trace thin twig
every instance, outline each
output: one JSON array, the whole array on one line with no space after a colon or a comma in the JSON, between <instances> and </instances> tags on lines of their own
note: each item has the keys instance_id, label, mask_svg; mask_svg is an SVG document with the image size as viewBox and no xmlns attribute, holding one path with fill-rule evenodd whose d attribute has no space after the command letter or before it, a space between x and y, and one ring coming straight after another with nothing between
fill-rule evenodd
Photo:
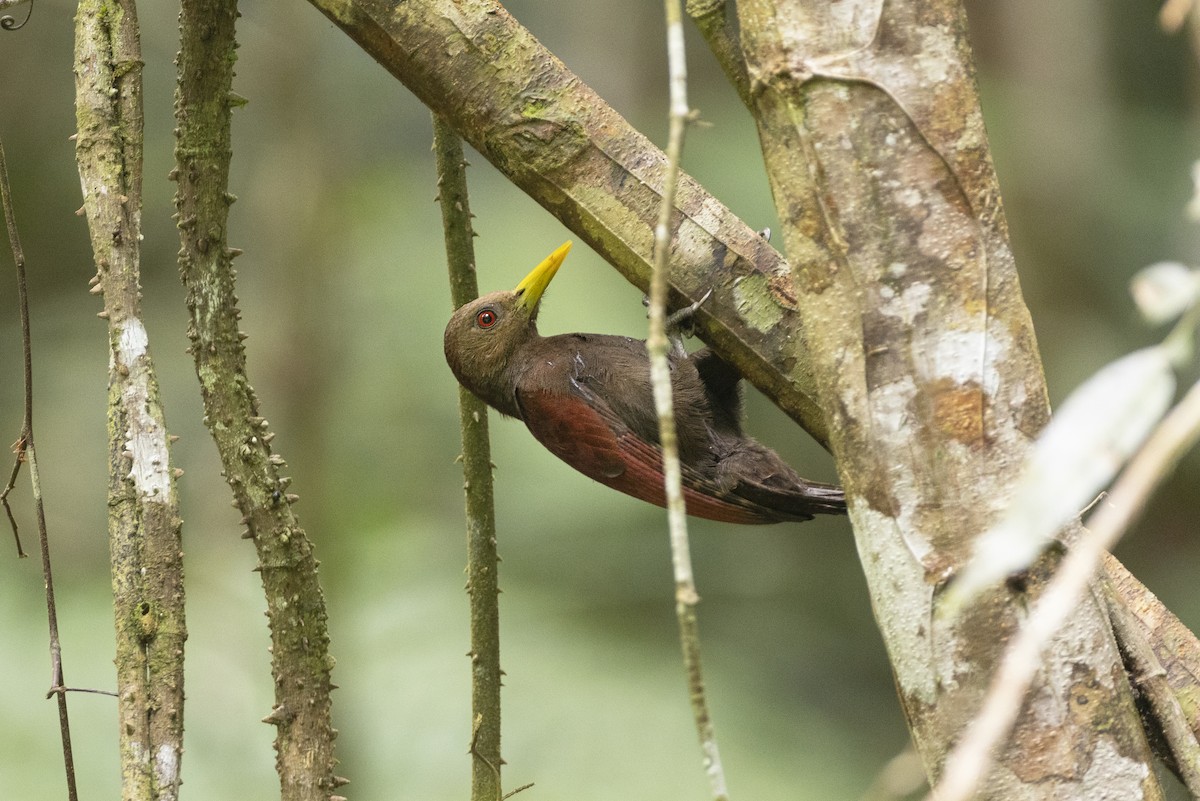
<instances>
[{"instance_id":1,"label":"thin twig","mask_svg":"<svg viewBox=\"0 0 1200 801\"><path fill-rule=\"evenodd\" d=\"M663 456L669 528L676 590L676 608L685 668L693 713L712 795L718 801L728 798L725 778L704 688L696 607L699 600L694 581L687 531L669 366L667 356L670 346L666 333L667 262L671 239L670 226L679 174L683 144L690 113L687 97L686 69L680 0L664 0L670 85L669 140L660 211L654 233L654 262L650 285L649 333L647 343L650 360L650 371Z\"/></svg>"},{"instance_id":2,"label":"thin twig","mask_svg":"<svg viewBox=\"0 0 1200 801\"><path fill-rule=\"evenodd\" d=\"M56 695L69 801L78 799L72 747L55 597L43 497L34 442L31 328L25 262L16 225L3 145L0 141L0 192L17 278L23 354L24 394L24 414L21 434L17 447L17 466L23 458L28 462L37 523L47 609L52 674L49 695ZM10 483L14 481L18 470L15 466Z\"/></svg>"},{"instance_id":3,"label":"thin twig","mask_svg":"<svg viewBox=\"0 0 1200 801\"><path fill-rule=\"evenodd\" d=\"M493 489L487 411L484 403L460 386L459 401L466 512L472 684L472 801L496 801L502 797L500 737L501 733L498 559L493 502ZM433 114L434 142L440 203L453 307L458 308L478 296L472 229L465 172L466 163L460 138L442 117Z\"/></svg>"},{"instance_id":4,"label":"thin twig","mask_svg":"<svg viewBox=\"0 0 1200 801\"><path fill-rule=\"evenodd\" d=\"M33 0L0 0L0 12L24 3L28 3L29 7L27 10L25 19L18 23L15 17L7 14L0 16L0 30L9 31L21 30L29 21L31 17L33 9Z\"/></svg>"},{"instance_id":5,"label":"thin twig","mask_svg":"<svg viewBox=\"0 0 1200 801\"><path fill-rule=\"evenodd\" d=\"M1099 568L1106 553L1141 512L1150 494L1200 436L1200 383L1196 384L1160 423L1114 484L1108 499L1088 521L1087 531L1074 543L1027 620L1010 645L992 681L982 708L947 760L941 780L925 801L964 801L971 797L990 767L995 747L1008 735L1020 709L1023 696L1038 669L1040 653L1072 611Z\"/></svg>"},{"instance_id":6,"label":"thin twig","mask_svg":"<svg viewBox=\"0 0 1200 801\"><path fill-rule=\"evenodd\" d=\"M102 695L112 697L118 697L118 693L107 690L102 690L91 688L61 687L61 691L67 693L78 693Z\"/></svg>"},{"instance_id":7,"label":"thin twig","mask_svg":"<svg viewBox=\"0 0 1200 801\"><path fill-rule=\"evenodd\" d=\"M22 464L25 444L23 439L16 441L13 449L15 454L14 463L8 482L0 493L0 503L3 507L11 528L16 545L18 558L27 558L28 554L24 551L20 537L18 524L9 502L8 497L14 488Z\"/></svg>"},{"instance_id":8,"label":"thin twig","mask_svg":"<svg viewBox=\"0 0 1200 801\"><path fill-rule=\"evenodd\" d=\"M29 442L27 437L32 428L32 374L31 341L28 318L27 293L24 258L16 225L2 142L0 142L0 192L9 240L17 276L23 341L24 415L20 437L13 445L14 463L8 482L0 495L0 501L3 505L13 533L19 558L27 558L21 543L17 522L8 501L8 495L14 488Z\"/></svg>"}]
</instances>

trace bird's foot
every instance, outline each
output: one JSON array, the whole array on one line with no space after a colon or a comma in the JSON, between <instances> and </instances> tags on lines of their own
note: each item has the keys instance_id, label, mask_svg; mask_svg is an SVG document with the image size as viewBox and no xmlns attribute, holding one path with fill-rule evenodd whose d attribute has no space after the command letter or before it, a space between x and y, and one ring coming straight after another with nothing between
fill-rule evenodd
<instances>
[{"instance_id":1,"label":"bird's foot","mask_svg":"<svg viewBox=\"0 0 1200 801\"><path fill-rule=\"evenodd\" d=\"M694 333L694 316L697 310L708 300L712 293L710 288L699 300L671 314L665 321L668 332L673 332L683 336L691 337Z\"/></svg>"}]
</instances>

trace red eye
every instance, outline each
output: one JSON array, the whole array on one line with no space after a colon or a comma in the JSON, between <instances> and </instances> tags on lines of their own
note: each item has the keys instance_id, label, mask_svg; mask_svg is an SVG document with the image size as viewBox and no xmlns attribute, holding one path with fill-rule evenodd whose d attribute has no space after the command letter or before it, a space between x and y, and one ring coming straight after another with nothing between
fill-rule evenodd
<instances>
[{"instance_id":1,"label":"red eye","mask_svg":"<svg viewBox=\"0 0 1200 801\"><path fill-rule=\"evenodd\" d=\"M498 319L497 315L493 309L485 308L477 313L476 319L477 327L485 329L490 328L495 325Z\"/></svg>"}]
</instances>

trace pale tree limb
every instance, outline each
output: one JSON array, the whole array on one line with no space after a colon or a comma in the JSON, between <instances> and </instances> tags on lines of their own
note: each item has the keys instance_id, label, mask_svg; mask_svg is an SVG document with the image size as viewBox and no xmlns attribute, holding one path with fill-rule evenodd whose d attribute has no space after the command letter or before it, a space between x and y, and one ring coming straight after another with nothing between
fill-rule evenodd
<instances>
[{"instance_id":1,"label":"pale tree limb","mask_svg":"<svg viewBox=\"0 0 1200 801\"><path fill-rule=\"evenodd\" d=\"M142 193L142 65L136 8L133 0L81 0L76 19L76 154L96 270L92 292L102 292L110 349L108 413L109 454L108 525L113 577L118 705L123 799L130 801L173 801L179 794L183 731L185 622L181 529L175 471L170 465L169 436L141 312L140 257Z\"/></svg>"},{"instance_id":2,"label":"pale tree limb","mask_svg":"<svg viewBox=\"0 0 1200 801\"><path fill-rule=\"evenodd\" d=\"M1049 410L1031 323L1020 293L978 103L964 11L957 0L928 0L917 4L858 2L834 9L816 0L739 0L738 15L764 157L792 266L797 298L821 397L868 585L915 745L931 778L940 775L944 758L986 694L988 682L1022 616L1023 588L998 587L960 618L941 620L933 614L939 586L966 561L975 538L996 520ZM1091 596L1046 650L1042 672L1021 712L1021 722L980 797L992 799L1091 799L1097 787L1123 799L1162 799L1150 751L1104 608ZM1041 583L1031 576L1029 591L1036 595Z\"/></svg>"},{"instance_id":3,"label":"pale tree limb","mask_svg":"<svg viewBox=\"0 0 1200 801\"><path fill-rule=\"evenodd\" d=\"M1129 463L1098 510L1090 517L1085 533L1074 542L1007 651L994 677L984 705L947 759L944 774L926 801L967 801L976 791L989 767L995 749L1011 731L1025 695L1041 665L1040 655L1070 615L1075 612L1108 551L1144 508L1152 492L1200 436L1200 382L1187 393L1180 403L1168 414ZM1200 766L1189 764L1180 766L1194 779Z\"/></svg>"},{"instance_id":4,"label":"pale tree limb","mask_svg":"<svg viewBox=\"0 0 1200 801\"><path fill-rule=\"evenodd\" d=\"M695 584L688 537L668 354L670 348L666 328L667 268L670 258L671 226L685 135L690 116L687 94L687 77L681 7L678 0L664 0L669 74L669 135L666 170L659 213L654 231L654 257L649 296L649 332L647 343L655 409L658 418L659 442L662 452L669 532L675 583L676 612L691 705L712 795L718 801L728 799L726 782L704 686L698 620L696 609L699 599Z\"/></svg>"},{"instance_id":5,"label":"pale tree limb","mask_svg":"<svg viewBox=\"0 0 1200 801\"><path fill-rule=\"evenodd\" d=\"M231 109L241 101L231 91L235 53L235 21L238 14L235 0L183 0L181 14L181 49L177 59L176 122L176 165L170 176L179 183L176 198L181 245L179 261L190 317L188 333L205 410L205 421L216 443L225 477L257 552L271 638L271 661L275 692L274 707L263 721L276 727L276 763L283 801L323 801L342 798L333 792L348 781L335 774L334 730L331 720L332 667L325 605L312 544L293 510L298 497L288 492L291 479L279 473L287 463L270 445L275 436L260 409L259 401L248 379L232 261L239 252L227 246L228 207L236 199L228 193Z\"/></svg>"},{"instance_id":6,"label":"pale tree limb","mask_svg":"<svg viewBox=\"0 0 1200 801\"><path fill-rule=\"evenodd\" d=\"M24 401L24 412L21 432L15 447L16 459L10 479L0 496L17 540L19 556L24 557L13 516L7 498L14 486L21 462L28 461L38 530L38 539L46 598L51 666L51 686L47 695L56 697L68 800L77 801L78 796L64 675L55 595L43 496L34 443L33 409L32 342L25 260L18 233L3 146L0 141L0 198L17 279L19 312L22 340Z\"/></svg>"},{"instance_id":7,"label":"pale tree limb","mask_svg":"<svg viewBox=\"0 0 1200 801\"><path fill-rule=\"evenodd\" d=\"M498 558L487 406L462 386L458 387L467 532L467 587L470 604L470 651L472 687L472 735L469 749L472 756L471 801L496 801L502 797L501 700ZM472 226L466 179L466 161L460 139L451 127L435 114L433 118L434 149L438 178L438 199L441 210L453 308L457 309L478 297Z\"/></svg>"}]
</instances>

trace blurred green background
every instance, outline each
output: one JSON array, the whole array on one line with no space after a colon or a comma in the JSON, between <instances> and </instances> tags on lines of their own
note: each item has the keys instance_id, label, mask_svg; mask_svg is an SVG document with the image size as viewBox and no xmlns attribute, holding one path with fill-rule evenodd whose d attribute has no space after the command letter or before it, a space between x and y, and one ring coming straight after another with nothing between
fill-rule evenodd
<instances>
[{"instance_id":1,"label":"blurred green background","mask_svg":"<svg viewBox=\"0 0 1200 801\"><path fill-rule=\"evenodd\" d=\"M247 4L240 22L237 91L251 102L235 114L231 244L247 251L238 264L252 378L302 499L297 508L321 558L334 648L339 755L351 799L464 799L469 775L467 607L455 383L441 360L441 332L449 311L427 111L308 5ZM970 4L986 113L1025 291L1037 325L1053 401L1110 359L1159 336L1138 322L1125 284L1135 269L1160 259L1197 260L1197 230L1183 218L1195 147L1195 59L1182 39L1158 31L1153 3L1021 0ZM586 480L537 447L521 424L492 417L501 547L506 786L536 782L529 799L677 799L706 797L678 655L663 514ZM908 740L846 522L824 521L750 529L695 521L692 527L708 683L732 793L739 799L855 799ZM73 156L72 5L39 0L25 29L0 35L0 117L33 296L37 434L53 544L66 674L71 686L111 688L113 651L105 521L106 335L86 283L93 273ZM176 7L141 5L146 92L145 312L182 479L190 638L184 799L274 798L271 691L261 589L207 433L186 343L183 292L176 275L170 182ZM0 551L0 786L8 798L63 798L56 716L47 700L48 662L40 570L6 544ZM633 123L661 144L667 125L660 6L626 0L554 3L518 0L510 10ZM753 126L690 29L691 100L711 126L692 128L684 167L753 226L776 225ZM1192 456L1118 553L1186 623L1200 625L1194 492L1200 461ZM569 233L476 156L470 177L483 289L508 288ZM639 335L645 324L640 294L585 248L575 249L540 315L543 332L582 330ZM77 694L70 699L83 797L117 797L116 720L111 698ZM11 268L5 255L0 290L0 426L15 440L20 424L20 348ZM833 479L831 461L767 402L750 392L750 428L813 478ZM27 549L36 543L26 474L14 495Z\"/></svg>"}]
</instances>

